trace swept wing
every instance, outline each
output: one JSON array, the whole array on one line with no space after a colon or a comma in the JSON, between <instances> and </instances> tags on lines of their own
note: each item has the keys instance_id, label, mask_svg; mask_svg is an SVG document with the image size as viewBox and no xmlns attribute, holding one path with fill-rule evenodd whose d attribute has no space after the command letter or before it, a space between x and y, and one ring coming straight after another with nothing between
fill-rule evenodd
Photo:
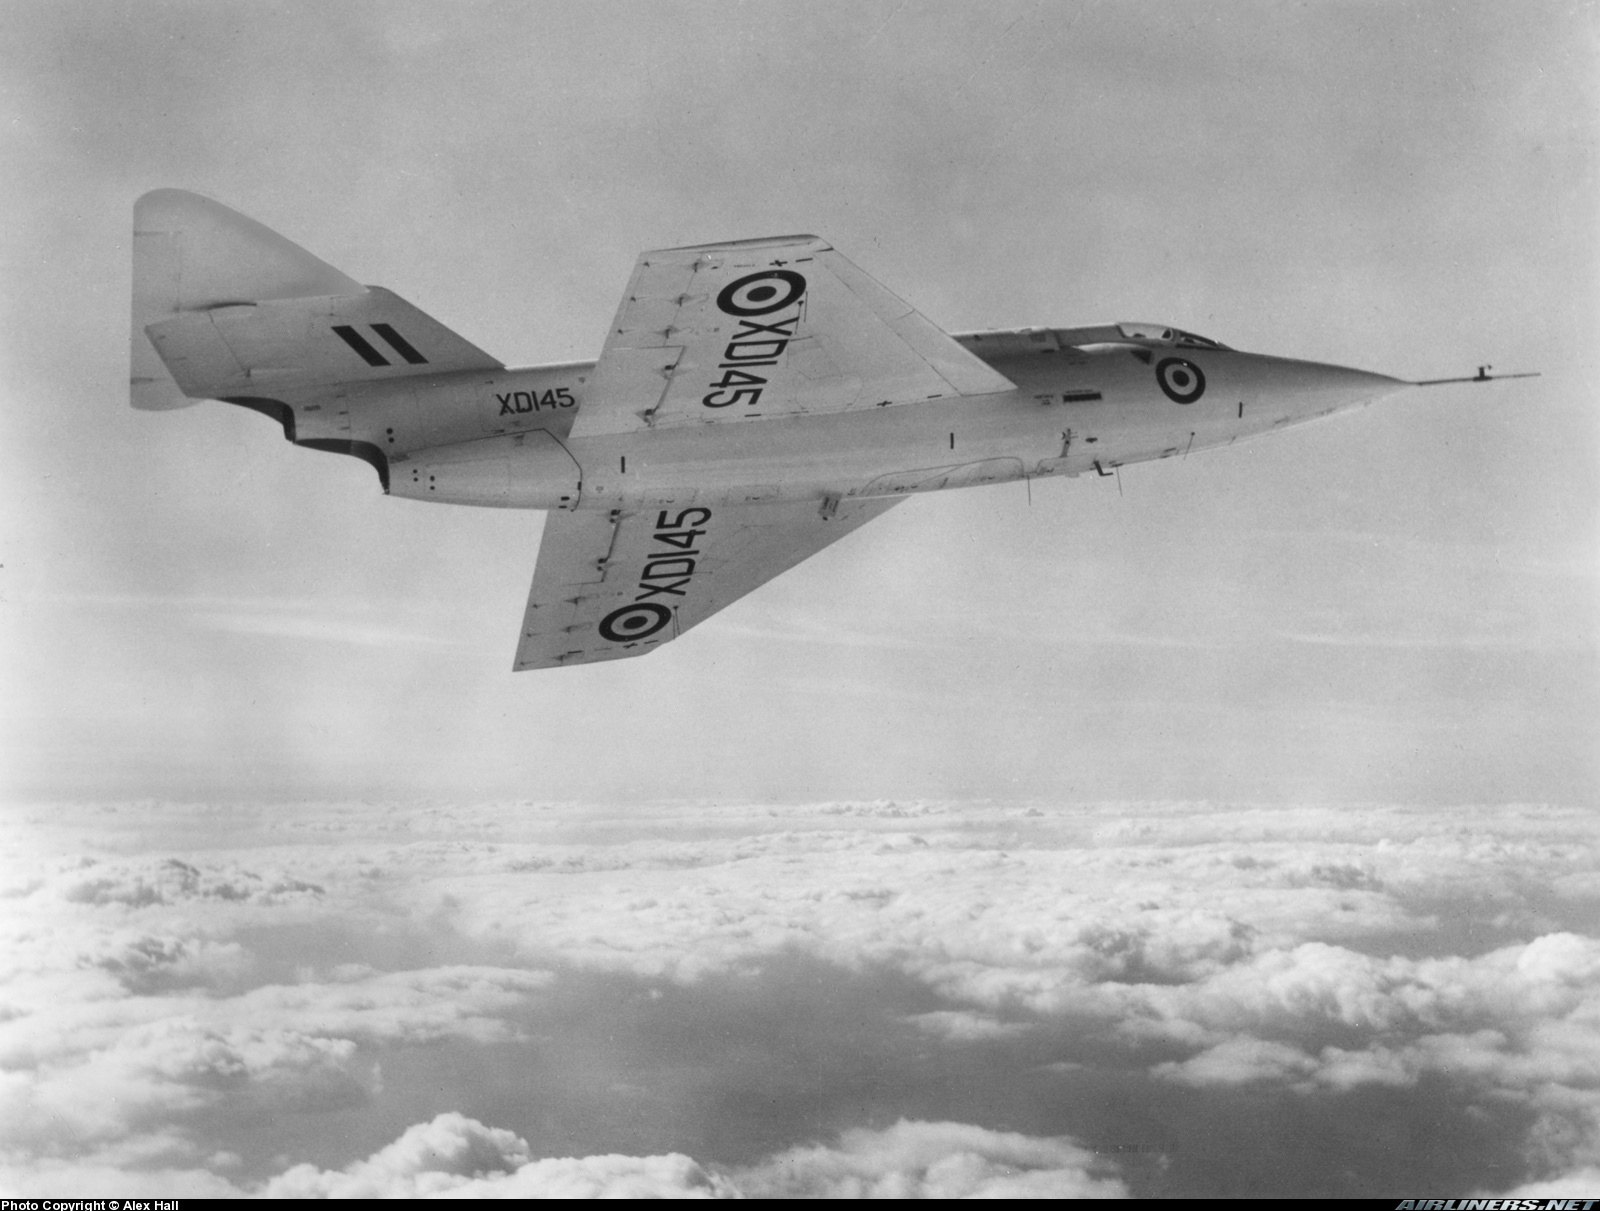
<instances>
[{"instance_id":1,"label":"swept wing","mask_svg":"<svg viewBox=\"0 0 1600 1211\"><path fill-rule=\"evenodd\" d=\"M886 499L842 503L830 514L815 501L654 508L620 512L549 512L514 664L517 671L637 656L671 639L900 502Z\"/></svg>"},{"instance_id":2,"label":"swept wing","mask_svg":"<svg viewBox=\"0 0 1600 1211\"><path fill-rule=\"evenodd\" d=\"M593 386L574 425L573 437L618 434L662 426L738 422L1013 390L1014 385L818 237L805 235L647 252L639 258L599 359Z\"/></svg>"}]
</instances>

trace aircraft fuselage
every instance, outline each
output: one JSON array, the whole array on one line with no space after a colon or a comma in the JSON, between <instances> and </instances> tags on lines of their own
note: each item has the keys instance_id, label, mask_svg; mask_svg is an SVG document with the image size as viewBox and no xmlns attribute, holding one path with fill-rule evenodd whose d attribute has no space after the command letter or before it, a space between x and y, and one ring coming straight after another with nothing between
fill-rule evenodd
<instances>
[{"instance_id":1,"label":"aircraft fuselage","mask_svg":"<svg viewBox=\"0 0 1600 1211\"><path fill-rule=\"evenodd\" d=\"M593 380L593 362L449 377L409 386L402 394L379 384L349 400L344 432L381 448L389 462L391 494L419 499L512 508L614 509L669 502L730 503L769 500L878 498L1032 477L1113 472L1119 465L1194 453L1364 405L1409 384L1359 370L1214 348L1184 348L1143 341L1025 351L1029 332L957 337L1018 386L1014 391L856 410L765 419L759 424L665 425L624 434L571 437L572 423ZM989 353L984 340L1025 346L1022 351ZM308 437L318 418L301 413L300 434Z\"/></svg>"}]
</instances>

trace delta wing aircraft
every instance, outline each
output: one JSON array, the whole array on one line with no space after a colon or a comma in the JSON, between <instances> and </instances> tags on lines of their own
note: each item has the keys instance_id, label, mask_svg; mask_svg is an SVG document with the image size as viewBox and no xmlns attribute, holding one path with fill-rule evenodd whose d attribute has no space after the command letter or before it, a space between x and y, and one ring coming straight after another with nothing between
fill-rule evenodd
<instances>
[{"instance_id":1,"label":"delta wing aircraft","mask_svg":"<svg viewBox=\"0 0 1600 1211\"><path fill-rule=\"evenodd\" d=\"M1056 475L1112 475L1119 466L1217 447L1351 409L1411 387L1514 375L1410 382L1353 369L1246 353L1164 324L1137 323L948 334L815 235L794 235L646 252L639 257L597 361L511 369L386 289L364 286L257 222L197 194L164 188L141 197L134 208L131 400L136 409L170 409L213 398L269 415L296 445L356 456L373 465L386 493L415 500L549 511L516 653L517 671L643 655L918 492Z\"/></svg>"}]
</instances>

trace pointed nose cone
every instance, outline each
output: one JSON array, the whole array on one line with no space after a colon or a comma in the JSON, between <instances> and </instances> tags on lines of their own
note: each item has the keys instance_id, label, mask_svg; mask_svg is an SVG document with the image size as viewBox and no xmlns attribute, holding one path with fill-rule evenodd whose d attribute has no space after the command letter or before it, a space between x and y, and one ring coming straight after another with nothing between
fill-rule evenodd
<instances>
[{"instance_id":1,"label":"pointed nose cone","mask_svg":"<svg viewBox=\"0 0 1600 1211\"><path fill-rule=\"evenodd\" d=\"M1346 394L1363 401L1376 399L1411 387L1409 382L1374 372L1353 368L1329 365L1313 364L1313 368L1327 390Z\"/></svg>"},{"instance_id":2,"label":"pointed nose cone","mask_svg":"<svg viewBox=\"0 0 1600 1211\"><path fill-rule=\"evenodd\" d=\"M1373 372L1327 364L1265 357L1255 387L1277 409L1296 419L1309 419L1365 405L1378 399L1411 388L1411 383Z\"/></svg>"}]
</instances>

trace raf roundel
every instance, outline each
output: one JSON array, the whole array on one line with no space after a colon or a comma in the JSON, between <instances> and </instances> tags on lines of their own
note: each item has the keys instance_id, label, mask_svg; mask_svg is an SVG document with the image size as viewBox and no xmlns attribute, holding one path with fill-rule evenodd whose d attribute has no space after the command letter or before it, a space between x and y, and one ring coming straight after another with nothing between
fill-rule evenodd
<instances>
[{"instance_id":1,"label":"raf roundel","mask_svg":"<svg viewBox=\"0 0 1600 1211\"><path fill-rule=\"evenodd\" d=\"M598 625L600 635L611 642L628 643L648 638L661 630L671 621L672 612L663 604L646 602L631 604L612 611Z\"/></svg>"},{"instance_id":2,"label":"raf roundel","mask_svg":"<svg viewBox=\"0 0 1600 1211\"><path fill-rule=\"evenodd\" d=\"M1184 358L1169 357L1159 362L1155 369L1158 384L1170 400L1184 405L1196 402L1203 394L1206 387L1205 377L1199 366Z\"/></svg>"},{"instance_id":3,"label":"raf roundel","mask_svg":"<svg viewBox=\"0 0 1600 1211\"><path fill-rule=\"evenodd\" d=\"M745 317L771 314L796 302L805 292L807 286L806 279L799 273L788 270L769 270L746 275L728 284L718 293L716 306L726 314Z\"/></svg>"}]
</instances>

